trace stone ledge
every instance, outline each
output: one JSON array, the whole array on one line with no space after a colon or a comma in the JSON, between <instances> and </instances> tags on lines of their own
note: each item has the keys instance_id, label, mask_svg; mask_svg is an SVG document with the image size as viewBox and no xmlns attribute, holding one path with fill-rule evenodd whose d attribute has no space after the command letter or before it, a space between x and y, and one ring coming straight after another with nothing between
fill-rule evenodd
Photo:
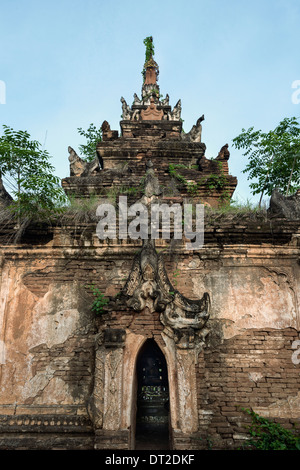
<instances>
[{"instance_id":1,"label":"stone ledge","mask_svg":"<svg viewBox=\"0 0 300 470\"><path fill-rule=\"evenodd\" d=\"M55 414L47 415L33 415L28 414L24 415L0 415L0 434L25 432L32 433L82 433L93 432L92 422L85 416L53 415Z\"/></svg>"},{"instance_id":2,"label":"stone ledge","mask_svg":"<svg viewBox=\"0 0 300 470\"><path fill-rule=\"evenodd\" d=\"M32 417L40 417L44 415L52 416L57 415L65 417L67 416L71 417L82 416L88 418L87 411L85 406L71 405L31 405L20 404L18 405L4 404L0 404L0 416L8 416L14 415L15 418L19 416L25 416L29 415Z\"/></svg>"},{"instance_id":3,"label":"stone ledge","mask_svg":"<svg viewBox=\"0 0 300 470\"><path fill-rule=\"evenodd\" d=\"M94 450L94 435L85 434L81 436L72 434L64 435L34 434L12 434L6 435L0 435L0 450Z\"/></svg>"},{"instance_id":4,"label":"stone ledge","mask_svg":"<svg viewBox=\"0 0 300 470\"><path fill-rule=\"evenodd\" d=\"M95 431L95 450L111 450L115 449L122 450L129 450L129 441L130 433L128 429L122 430L113 431L104 429L100 429Z\"/></svg>"}]
</instances>

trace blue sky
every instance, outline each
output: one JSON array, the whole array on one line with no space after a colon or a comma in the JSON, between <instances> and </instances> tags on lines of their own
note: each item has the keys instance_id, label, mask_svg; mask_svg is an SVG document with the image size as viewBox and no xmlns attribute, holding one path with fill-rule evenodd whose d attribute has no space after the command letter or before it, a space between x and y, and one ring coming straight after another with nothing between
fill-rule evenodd
<instances>
[{"instance_id":1,"label":"blue sky","mask_svg":"<svg viewBox=\"0 0 300 470\"><path fill-rule=\"evenodd\" d=\"M292 103L292 83L300 78L299 52L300 44L300 0L185 0L152 0L148 2L133 0L51 0L2 0L0 12L0 79L6 86L6 103L0 105L0 125L5 124L17 129L27 130L33 138L41 142L53 157L52 161L60 178L69 176L68 145L78 151L78 146L85 141L77 131L78 126L86 129L91 122L100 127L104 120L108 121L113 129L120 130L121 96L131 105L134 93L140 95L142 83L142 71L145 55L144 37L152 35L154 39L155 57L160 69L159 80L162 95L169 94L172 107L181 98L185 132L189 130L198 118L204 113L202 140L207 146L206 157L215 157L225 143L229 143L231 155L229 162L230 173L238 178L239 182L235 195L238 199L255 201L249 191L246 175L241 173L246 164L246 157L232 147L232 140L245 128L253 127L267 131L275 127L283 117L300 116L300 104Z\"/></svg>"}]
</instances>

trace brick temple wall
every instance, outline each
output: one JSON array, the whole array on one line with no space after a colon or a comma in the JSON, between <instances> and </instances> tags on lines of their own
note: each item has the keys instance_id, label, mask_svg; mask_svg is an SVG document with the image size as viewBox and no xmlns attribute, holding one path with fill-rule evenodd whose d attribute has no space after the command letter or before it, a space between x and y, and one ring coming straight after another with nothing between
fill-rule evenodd
<instances>
[{"instance_id":1,"label":"brick temple wall","mask_svg":"<svg viewBox=\"0 0 300 470\"><path fill-rule=\"evenodd\" d=\"M2 247L1 280L1 341L0 448L93 448L93 427L89 417L88 405L93 388L95 352L95 339L101 318L96 318L90 308L93 299L86 285L93 283L106 295L115 296L124 285L130 271L133 257L140 247L140 243L122 244L102 244L95 238L87 236L85 242L73 244L58 231L53 239L43 245ZM293 343L299 339L299 317L300 275L298 238L291 235L295 228L280 231L277 225L277 243L253 243L254 239L259 240L259 230L247 232L252 243L217 243L222 235L221 228L208 232L207 245L197 252L186 252L181 245L170 247L158 242L158 252L165 250L164 259L169 278L174 287L189 298L201 298L204 292L208 292L212 299L211 316L208 322L209 333L203 350L199 355L197 366L197 390L199 430L190 440L189 448L234 448L244 443L246 416L238 407L250 408L289 427L300 420L300 365L292 361ZM133 333L154 337L162 347L161 333L163 328L158 315L146 311L143 315L122 312L102 321L112 328L123 328ZM176 448L187 448L187 440L182 444L178 435L175 440ZM231 233L239 238L241 232L232 228ZM230 232L228 227L223 233L223 240ZM32 437L38 433L39 439Z\"/></svg>"},{"instance_id":2,"label":"brick temple wall","mask_svg":"<svg viewBox=\"0 0 300 470\"><path fill-rule=\"evenodd\" d=\"M247 440L247 427L250 423L249 417L242 409L252 409L260 415L279 423L289 429L296 429L300 422L299 409L300 402L299 389L299 365L293 363L292 358L294 351L292 347L294 341L299 339L299 332L293 328L280 329L250 330L224 341L222 345L205 349L198 366L198 393L200 434L203 447L209 445L215 448L228 449L242 446Z\"/></svg>"}]
</instances>

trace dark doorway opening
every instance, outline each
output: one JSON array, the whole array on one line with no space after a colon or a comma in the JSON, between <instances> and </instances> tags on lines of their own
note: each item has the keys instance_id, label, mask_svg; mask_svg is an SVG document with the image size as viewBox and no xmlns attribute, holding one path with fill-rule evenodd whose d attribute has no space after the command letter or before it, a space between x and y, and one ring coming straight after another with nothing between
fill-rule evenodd
<instances>
[{"instance_id":1,"label":"dark doorway opening","mask_svg":"<svg viewBox=\"0 0 300 470\"><path fill-rule=\"evenodd\" d=\"M145 450L162 449L169 449L169 391L167 366L165 358L161 350L153 339L148 339L141 348L137 360L137 404L136 427L136 449Z\"/></svg>"}]
</instances>

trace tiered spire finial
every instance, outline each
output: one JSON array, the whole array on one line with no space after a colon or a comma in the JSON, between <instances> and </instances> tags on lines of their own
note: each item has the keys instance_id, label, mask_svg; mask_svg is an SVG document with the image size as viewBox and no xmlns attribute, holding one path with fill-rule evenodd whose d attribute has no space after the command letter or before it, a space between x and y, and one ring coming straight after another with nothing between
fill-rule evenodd
<instances>
[{"instance_id":1,"label":"tiered spire finial","mask_svg":"<svg viewBox=\"0 0 300 470\"><path fill-rule=\"evenodd\" d=\"M122 121L156 121L163 120L180 121L181 113L181 102L179 99L172 111L169 101L169 95L167 94L165 98L161 99L160 89L157 80L158 80L159 68L153 57L154 53L154 48L153 37L149 36L144 39L144 43L146 48L144 67L142 72L143 76L143 80L141 98L134 92L134 100L132 106L129 106L123 97L121 97L122 107Z\"/></svg>"},{"instance_id":2,"label":"tiered spire finial","mask_svg":"<svg viewBox=\"0 0 300 470\"><path fill-rule=\"evenodd\" d=\"M145 56L145 61L143 71L142 73L144 78L144 84L155 85L156 85L157 80L159 72L159 68L153 57L154 55L154 47L153 38L154 37L150 36L145 38L143 42L146 47Z\"/></svg>"}]
</instances>

